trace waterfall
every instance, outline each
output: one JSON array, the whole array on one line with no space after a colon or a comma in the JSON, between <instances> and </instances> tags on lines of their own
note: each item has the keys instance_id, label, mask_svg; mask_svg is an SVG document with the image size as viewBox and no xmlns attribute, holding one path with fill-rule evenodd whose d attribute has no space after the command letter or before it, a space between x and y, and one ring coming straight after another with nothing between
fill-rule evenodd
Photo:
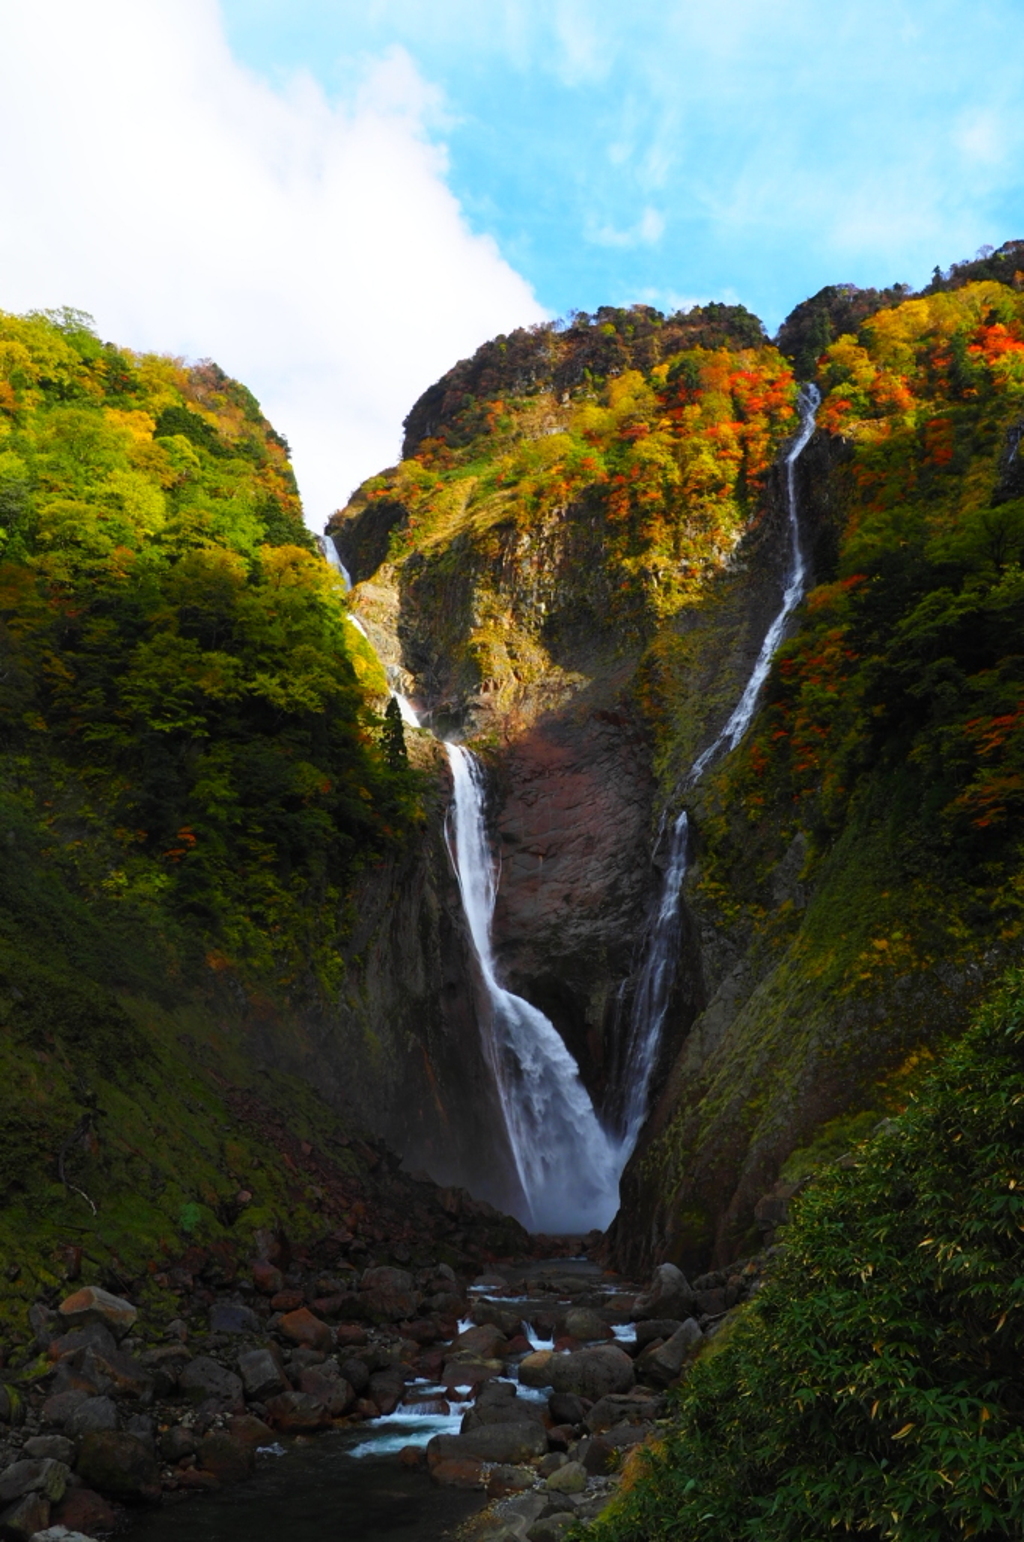
<instances>
[{"instance_id":1,"label":"waterfall","mask_svg":"<svg viewBox=\"0 0 1024 1542\"><path fill-rule=\"evenodd\" d=\"M491 945L491 924L496 892L495 871L487 839L484 815L484 778L478 761L462 746L445 742L454 782L449 844L486 999L488 1019L484 1025L484 1044L497 1089L525 1209L520 1218L533 1230L577 1233L608 1225L618 1206L618 1165L612 1145L600 1124L574 1061L554 1026L539 1010L499 985Z\"/></svg>"},{"instance_id":2,"label":"waterfall","mask_svg":"<svg viewBox=\"0 0 1024 1542\"><path fill-rule=\"evenodd\" d=\"M688 861L688 816L684 809L674 823L658 908L647 931L628 1028L618 1100L612 1116L621 1134L620 1171L633 1150L648 1111L650 1087L660 1051L663 1029L675 980L681 936L680 896ZM695 761L684 782L684 789L693 787L722 749L733 750L743 737L753 717L760 694L787 623L803 595L808 573L800 536L795 479L796 462L813 435L820 392L812 382L802 387L798 401L800 427L786 454L786 504L790 550L781 606L766 634L753 669L736 706L720 733Z\"/></svg>"}]
</instances>

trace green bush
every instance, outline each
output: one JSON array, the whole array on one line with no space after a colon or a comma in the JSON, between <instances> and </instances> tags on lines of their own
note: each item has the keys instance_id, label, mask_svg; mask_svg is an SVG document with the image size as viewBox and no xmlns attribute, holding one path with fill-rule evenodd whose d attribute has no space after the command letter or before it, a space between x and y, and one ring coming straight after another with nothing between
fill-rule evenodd
<instances>
[{"instance_id":1,"label":"green bush","mask_svg":"<svg viewBox=\"0 0 1024 1542\"><path fill-rule=\"evenodd\" d=\"M777 1264L763 1290L723 1339L712 1341L679 1392L668 1437L639 1461L631 1486L597 1529L602 1542L654 1542L661 1538L724 1542L794 1542L844 1531L895 1542L938 1542L942 1539L1020 1537L1024 1520L1024 971L1017 969L925 1084L903 1115L838 1166L827 1168L800 1200Z\"/></svg>"}]
</instances>

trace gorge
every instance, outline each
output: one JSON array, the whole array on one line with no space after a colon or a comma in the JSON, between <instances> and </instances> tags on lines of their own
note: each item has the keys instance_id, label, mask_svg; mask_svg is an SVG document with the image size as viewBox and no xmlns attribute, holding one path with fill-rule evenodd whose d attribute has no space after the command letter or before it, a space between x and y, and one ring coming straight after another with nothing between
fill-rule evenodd
<instances>
[{"instance_id":1,"label":"gorge","mask_svg":"<svg viewBox=\"0 0 1024 1542\"><path fill-rule=\"evenodd\" d=\"M401 462L366 481L326 531L350 588L304 528L287 450L246 389L209 363L192 366L103 344L75 312L0 318L0 839L1 1266L0 1421L23 1398L41 1420L55 1313L72 1287L100 1287L140 1309L159 1355L173 1322L222 1353L210 1312L236 1306L254 1335L289 1312L325 1313L334 1343L361 1318L381 1270L422 1280L400 1325L408 1363L458 1339L447 1287L569 1245L542 1234L569 1233L636 1287L665 1265L686 1274L667 1344L700 1296L701 1335L719 1343L677 1366L671 1428L600 1531L610 1539L818 1537L801 1493L878 1539L1010 1535L1023 1502L1012 1468L1024 1334L1018 1319L1023 865L1024 245L1011 243L913 293L830 287L795 309L773 342L741 306L607 308L494 339L454 367L411 408Z\"/></svg>"}]
</instances>

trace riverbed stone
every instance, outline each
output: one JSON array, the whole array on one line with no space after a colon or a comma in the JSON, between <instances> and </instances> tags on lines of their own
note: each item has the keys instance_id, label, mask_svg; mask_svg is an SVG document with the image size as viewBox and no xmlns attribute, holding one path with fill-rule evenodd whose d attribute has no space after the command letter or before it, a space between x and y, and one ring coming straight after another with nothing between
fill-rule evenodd
<instances>
[{"instance_id":1,"label":"riverbed stone","mask_svg":"<svg viewBox=\"0 0 1024 1542\"><path fill-rule=\"evenodd\" d=\"M253 1400L263 1401L288 1389L288 1382L274 1356L268 1349L258 1348L240 1354L237 1363L247 1397Z\"/></svg>"},{"instance_id":2,"label":"riverbed stone","mask_svg":"<svg viewBox=\"0 0 1024 1542\"><path fill-rule=\"evenodd\" d=\"M278 1331L296 1345L312 1348L325 1353L330 1351L333 1346L333 1335L330 1327L305 1307L284 1314L278 1325Z\"/></svg>"},{"instance_id":3,"label":"riverbed stone","mask_svg":"<svg viewBox=\"0 0 1024 1542\"><path fill-rule=\"evenodd\" d=\"M518 1373L519 1380L522 1385L534 1388L541 1388L552 1385L552 1370L553 1362L557 1358L551 1350L540 1350L526 1356L520 1363Z\"/></svg>"},{"instance_id":4,"label":"riverbed stone","mask_svg":"<svg viewBox=\"0 0 1024 1542\"><path fill-rule=\"evenodd\" d=\"M71 1470L64 1462L49 1458L30 1458L17 1460L0 1474L0 1505L6 1505L28 1493L38 1493L52 1503L62 1499Z\"/></svg>"},{"instance_id":5,"label":"riverbed stone","mask_svg":"<svg viewBox=\"0 0 1024 1542\"><path fill-rule=\"evenodd\" d=\"M234 1302L217 1302L210 1310L210 1331L231 1334L256 1333L261 1328L260 1320L252 1310L243 1304Z\"/></svg>"},{"instance_id":6,"label":"riverbed stone","mask_svg":"<svg viewBox=\"0 0 1024 1542\"><path fill-rule=\"evenodd\" d=\"M95 1533L109 1534L118 1522L118 1513L112 1504L95 1490L82 1484L67 1489L61 1502L55 1507L51 1507L50 1521L91 1537Z\"/></svg>"},{"instance_id":7,"label":"riverbed stone","mask_svg":"<svg viewBox=\"0 0 1024 1542\"><path fill-rule=\"evenodd\" d=\"M299 1385L300 1391L319 1400L323 1404L331 1418L341 1417L355 1401L355 1393L351 1385L340 1376L333 1362L327 1362L325 1366L306 1369L300 1374ZM335 1372L331 1375L328 1366Z\"/></svg>"},{"instance_id":8,"label":"riverbed stone","mask_svg":"<svg viewBox=\"0 0 1024 1542\"><path fill-rule=\"evenodd\" d=\"M581 1493L586 1487L587 1475L583 1466L578 1461L569 1461L545 1479L544 1487L547 1492L569 1495Z\"/></svg>"},{"instance_id":9,"label":"riverbed stone","mask_svg":"<svg viewBox=\"0 0 1024 1542\"><path fill-rule=\"evenodd\" d=\"M90 1433L116 1429L118 1424L118 1415L117 1406L111 1398L104 1396L87 1397L77 1404L64 1423L65 1434L71 1439L75 1440Z\"/></svg>"},{"instance_id":10,"label":"riverbed stone","mask_svg":"<svg viewBox=\"0 0 1024 1542\"><path fill-rule=\"evenodd\" d=\"M49 1499L37 1492L31 1490L0 1510L0 1536L19 1542L46 1528L49 1522L51 1506Z\"/></svg>"},{"instance_id":11,"label":"riverbed stone","mask_svg":"<svg viewBox=\"0 0 1024 1542\"><path fill-rule=\"evenodd\" d=\"M195 1403L199 1403L212 1399L225 1406L235 1406L243 1397L243 1384L239 1377L208 1356L198 1356L184 1367L179 1377L179 1387L187 1399Z\"/></svg>"},{"instance_id":12,"label":"riverbed stone","mask_svg":"<svg viewBox=\"0 0 1024 1542\"><path fill-rule=\"evenodd\" d=\"M265 1406L268 1419L275 1428L287 1433L298 1433L309 1432L324 1428L330 1423L331 1416L323 1402L317 1398L299 1391L288 1391L266 1401Z\"/></svg>"},{"instance_id":13,"label":"riverbed stone","mask_svg":"<svg viewBox=\"0 0 1024 1542\"><path fill-rule=\"evenodd\" d=\"M159 1496L159 1472L154 1455L146 1444L131 1434L114 1431L101 1431L87 1434L83 1439L79 1452L76 1471L86 1484L102 1493L132 1503L157 1500Z\"/></svg>"},{"instance_id":14,"label":"riverbed stone","mask_svg":"<svg viewBox=\"0 0 1024 1542\"><path fill-rule=\"evenodd\" d=\"M507 1346L507 1340L500 1328L489 1322L468 1329L459 1334L452 1344L453 1354L468 1354L478 1356L484 1360L500 1358Z\"/></svg>"},{"instance_id":15,"label":"riverbed stone","mask_svg":"<svg viewBox=\"0 0 1024 1542\"><path fill-rule=\"evenodd\" d=\"M415 1317L420 1299L415 1290L412 1276L402 1269L381 1266L365 1270L360 1281L359 1299L363 1313L372 1321L394 1322Z\"/></svg>"},{"instance_id":16,"label":"riverbed stone","mask_svg":"<svg viewBox=\"0 0 1024 1542\"><path fill-rule=\"evenodd\" d=\"M137 1308L128 1301L96 1286L86 1286L63 1300L58 1309L60 1324L64 1330L95 1322L102 1322L118 1340L123 1337L133 1328L138 1316Z\"/></svg>"},{"instance_id":17,"label":"riverbed stone","mask_svg":"<svg viewBox=\"0 0 1024 1542\"><path fill-rule=\"evenodd\" d=\"M660 1265L655 1271L648 1289L636 1299L634 1310L637 1321L661 1318L673 1318L684 1321L693 1314L696 1306L696 1296L685 1275L677 1266L667 1262Z\"/></svg>"},{"instance_id":18,"label":"riverbed stone","mask_svg":"<svg viewBox=\"0 0 1024 1542\"><path fill-rule=\"evenodd\" d=\"M630 1392L635 1382L633 1362L625 1352L613 1344L588 1347L566 1355L554 1355L550 1367L550 1382L555 1392L572 1394L595 1401L610 1393Z\"/></svg>"},{"instance_id":19,"label":"riverbed stone","mask_svg":"<svg viewBox=\"0 0 1024 1542\"><path fill-rule=\"evenodd\" d=\"M566 1334L582 1343L612 1340L615 1336L612 1329L595 1310L585 1307L572 1307L565 1313L564 1328Z\"/></svg>"},{"instance_id":20,"label":"riverbed stone","mask_svg":"<svg viewBox=\"0 0 1024 1542\"><path fill-rule=\"evenodd\" d=\"M703 1336L700 1326L694 1318L689 1318L681 1324L674 1334L657 1348L651 1347L645 1350L638 1359L635 1369L642 1379L656 1386L666 1387L680 1376L683 1365Z\"/></svg>"},{"instance_id":21,"label":"riverbed stone","mask_svg":"<svg viewBox=\"0 0 1024 1542\"><path fill-rule=\"evenodd\" d=\"M51 1459L62 1463L69 1468L73 1465L76 1448L73 1441L61 1435L42 1435L29 1438L24 1443L22 1451L23 1457L37 1459Z\"/></svg>"},{"instance_id":22,"label":"riverbed stone","mask_svg":"<svg viewBox=\"0 0 1024 1542\"><path fill-rule=\"evenodd\" d=\"M444 1459L434 1464L430 1470L431 1479L439 1485L462 1488L482 1488L484 1484L484 1463L468 1454Z\"/></svg>"},{"instance_id":23,"label":"riverbed stone","mask_svg":"<svg viewBox=\"0 0 1024 1542\"><path fill-rule=\"evenodd\" d=\"M682 1320L669 1318L670 1319L651 1319L636 1324L635 1334L637 1350L641 1351L656 1339L664 1341L670 1338L682 1325Z\"/></svg>"},{"instance_id":24,"label":"riverbed stone","mask_svg":"<svg viewBox=\"0 0 1024 1542\"><path fill-rule=\"evenodd\" d=\"M484 1425L462 1434L434 1436L427 1446L428 1462L467 1455L489 1462L512 1464L528 1461L544 1454L547 1448L547 1437L543 1426L534 1420Z\"/></svg>"},{"instance_id":25,"label":"riverbed stone","mask_svg":"<svg viewBox=\"0 0 1024 1542\"><path fill-rule=\"evenodd\" d=\"M233 1483L241 1481L253 1471L255 1464L255 1452L253 1448L223 1429L207 1433L199 1443L198 1454L202 1468L213 1473L221 1483Z\"/></svg>"}]
</instances>

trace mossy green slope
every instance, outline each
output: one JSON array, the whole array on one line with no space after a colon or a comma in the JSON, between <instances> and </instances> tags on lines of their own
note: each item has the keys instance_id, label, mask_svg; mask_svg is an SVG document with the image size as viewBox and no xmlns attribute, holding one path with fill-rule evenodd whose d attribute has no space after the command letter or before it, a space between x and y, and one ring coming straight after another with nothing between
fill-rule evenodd
<instances>
[{"instance_id":1,"label":"mossy green slope","mask_svg":"<svg viewBox=\"0 0 1024 1542\"><path fill-rule=\"evenodd\" d=\"M249 1037L257 1030L302 1040L304 1020L325 1010L343 982L355 882L403 847L418 818L416 777L382 746L378 669L349 620L341 587L305 530L286 449L247 390L213 366L132 354L101 342L79 314L0 315L0 994L2 1249L12 1305L60 1272L57 1244L87 1235L86 1270L134 1273L198 1232L211 1236L294 1214L297 1226L318 1224L267 1143L239 1128L226 1093L255 1085L285 1119L328 1138L339 1117L296 1080L261 1072Z\"/></svg>"}]
</instances>

